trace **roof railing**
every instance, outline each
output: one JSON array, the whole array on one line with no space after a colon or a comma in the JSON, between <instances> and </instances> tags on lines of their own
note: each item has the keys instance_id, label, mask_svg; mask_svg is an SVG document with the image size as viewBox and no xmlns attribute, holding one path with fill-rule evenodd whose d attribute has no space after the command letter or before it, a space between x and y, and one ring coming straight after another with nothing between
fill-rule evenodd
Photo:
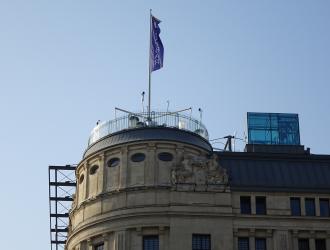
<instances>
[{"instance_id":1,"label":"roof railing","mask_svg":"<svg viewBox=\"0 0 330 250\"><path fill-rule=\"evenodd\" d=\"M92 131L88 142L88 146L92 144L102 138L109 135L122 130L139 128L148 127L162 127L175 128L192 132L199 135L207 140L209 139L207 130L205 126L199 121L189 116L185 115L175 112L151 112L150 115L146 112L142 113L131 113L127 115L111 120L99 123Z\"/></svg>"}]
</instances>

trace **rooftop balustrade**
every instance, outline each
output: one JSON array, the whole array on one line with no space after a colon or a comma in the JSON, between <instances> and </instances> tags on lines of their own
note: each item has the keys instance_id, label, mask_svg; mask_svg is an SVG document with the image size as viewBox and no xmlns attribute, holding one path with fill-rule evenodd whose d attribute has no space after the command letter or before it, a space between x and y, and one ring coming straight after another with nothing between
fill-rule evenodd
<instances>
[{"instance_id":1,"label":"rooftop balustrade","mask_svg":"<svg viewBox=\"0 0 330 250\"><path fill-rule=\"evenodd\" d=\"M189 131L199 135L207 140L209 139L207 130L205 126L199 121L195 119L190 116L185 115L175 112L151 112L149 117L147 112L143 113L130 113L124 116L117 118L113 120L106 121L99 124L93 129L89 138L88 146L99 140L104 137L123 130L133 129L147 127L161 127L176 128L182 130Z\"/></svg>"}]
</instances>

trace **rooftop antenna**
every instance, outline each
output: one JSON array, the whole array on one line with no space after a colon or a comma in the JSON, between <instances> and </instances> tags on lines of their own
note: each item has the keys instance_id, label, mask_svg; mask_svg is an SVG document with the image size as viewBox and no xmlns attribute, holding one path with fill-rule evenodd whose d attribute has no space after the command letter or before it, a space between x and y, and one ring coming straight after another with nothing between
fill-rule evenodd
<instances>
[{"instance_id":1,"label":"rooftop antenna","mask_svg":"<svg viewBox=\"0 0 330 250\"><path fill-rule=\"evenodd\" d=\"M227 141L224 148L224 150L225 152L228 146L228 151L231 152L232 152L232 139L236 138L235 137L231 135L226 136L223 138L227 139Z\"/></svg>"},{"instance_id":2,"label":"rooftop antenna","mask_svg":"<svg viewBox=\"0 0 330 250\"><path fill-rule=\"evenodd\" d=\"M142 97L141 98L142 111L144 114L144 100L145 92L144 90L141 94Z\"/></svg>"},{"instance_id":3,"label":"rooftop antenna","mask_svg":"<svg viewBox=\"0 0 330 250\"><path fill-rule=\"evenodd\" d=\"M168 113L169 112L169 108L170 102L171 101L167 100L167 108L166 112Z\"/></svg>"},{"instance_id":4,"label":"rooftop antenna","mask_svg":"<svg viewBox=\"0 0 330 250\"><path fill-rule=\"evenodd\" d=\"M203 111L200 107L198 110L200 114L200 124L202 121L202 117Z\"/></svg>"},{"instance_id":5,"label":"rooftop antenna","mask_svg":"<svg viewBox=\"0 0 330 250\"><path fill-rule=\"evenodd\" d=\"M236 139L237 131L235 131L234 133L234 137L233 140L234 138L233 143L234 153L236 150L235 149L236 143Z\"/></svg>"}]
</instances>

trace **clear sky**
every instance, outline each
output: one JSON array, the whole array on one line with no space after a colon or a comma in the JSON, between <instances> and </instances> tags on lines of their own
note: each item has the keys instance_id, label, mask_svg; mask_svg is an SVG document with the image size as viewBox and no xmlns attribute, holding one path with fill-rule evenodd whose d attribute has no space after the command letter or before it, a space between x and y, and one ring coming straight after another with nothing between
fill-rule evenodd
<instances>
[{"instance_id":1,"label":"clear sky","mask_svg":"<svg viewBox=\"0 0 330 250\"><path fill-rule=\"evenodd\" d=\"M221 137L236 132L239 137L243 136L247 111L299 113L300 120L301 143L311 148L312 153L330 153L330 86L330 0L286 0L266 1L258 0L224 1L218 0L114 1L106 0L90 1L0 0L0 150L1 154L0 209L0 233L1 249L28 249L41 250L50 249L49 239L48 198L48 165L78 163L87 144L89 134L98 119L105 120L114 118L114 106L132 110L140 110L140 93L147 90L148 77L149 9L161 20L161 36L165 49L164 68L153 73L152 92L152 106L156 109L166 109L166 101L170 99L170 109L174 110L192 106L196 117L199 106L204 110L203 121L208 128L211 138Z\"/></svg>"}]
</instances>

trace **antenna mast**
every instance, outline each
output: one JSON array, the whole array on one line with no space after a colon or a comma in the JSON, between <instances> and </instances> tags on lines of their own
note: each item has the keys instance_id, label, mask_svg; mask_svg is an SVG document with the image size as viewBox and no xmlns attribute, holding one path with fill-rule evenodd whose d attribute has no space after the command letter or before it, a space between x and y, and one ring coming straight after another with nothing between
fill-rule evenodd
<instances>
[{"instance_id":1,"label":"antenna mast","mask_svg":"<svg viewBox=\"0 0 330 250\"><path fill-rule=\"evenodd\" d=\"M151 38L152 32L152 9L150 9L150 32L149 49L149 80L148 97L148 116L147 120L151 120L150 111L151 113L151 50L151 42L152 36Z\"/></svg>"}]
</instances>

